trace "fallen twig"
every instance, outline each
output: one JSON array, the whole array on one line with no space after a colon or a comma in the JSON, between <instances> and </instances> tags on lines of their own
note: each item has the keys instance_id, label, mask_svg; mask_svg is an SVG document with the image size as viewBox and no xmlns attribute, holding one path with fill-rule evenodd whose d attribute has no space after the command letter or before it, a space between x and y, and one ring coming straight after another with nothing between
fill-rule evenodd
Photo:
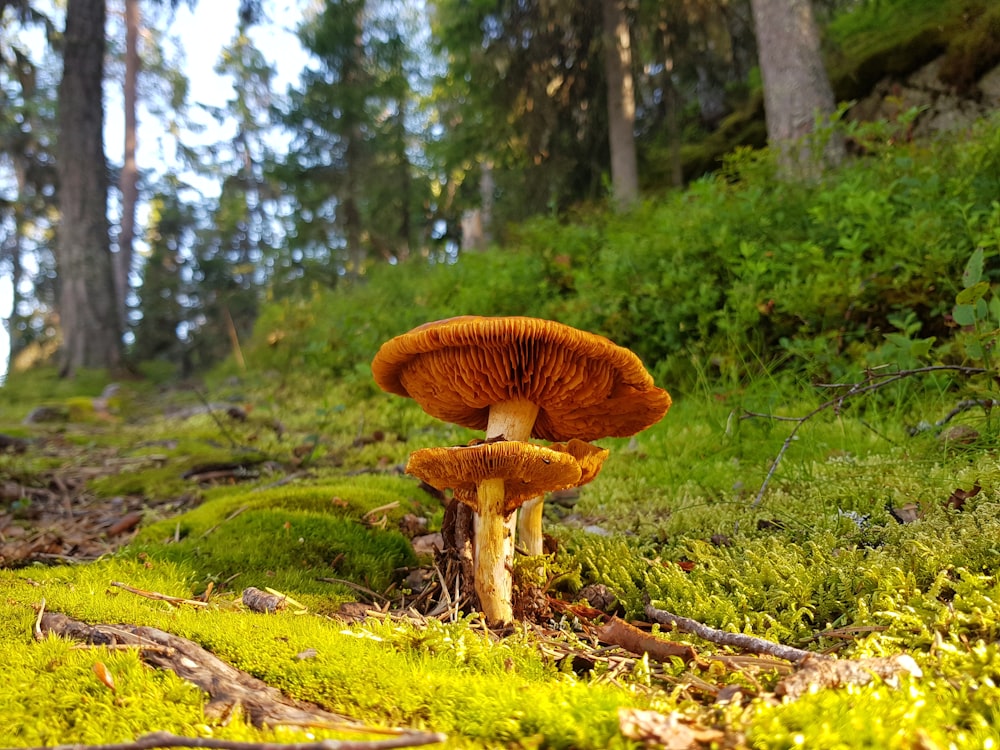
<instances>
[{"instance_id":1,"label":"fallen twig","mask_svg":"<svg viewBox=\"0 0 1000 750\"><path fill-rule=\"evenodd\" d=\"M38 609L38 613L34 624L33 633L35 639L39 641L43 640L44 635L41 629L41 622L45 609L46 602L44 598L40 602Z\"/></svg>"},{"instance_id":2,"label":"fallen twig","mask_svg":"<svg viewBox=\"0 0 1000 750\"><path fill-rule=\"evenodd\" d=\"M718 630L691 619L678 616L647 604L645 610L646 616L658 623L671 626L716 644L738 648L787 660L796 665L796 671L782 679L774 689L777 695L792 699L817 689L838 687L851 684L867 685L876 677L895 687L899 677L902 673L921 678L922 672L911 656L904 654L883 658L847 659L839 660L829 656L791 647L749 635Z\"/></svg>"},{"instance_id":3,"label":"fallen twig","mask_svg":"<svg viewBox=\"0 0 1000 750\"><path fill-rule=\"evenodd\" d=\"M275 688L221 660L194 642L151 627L124 625L89 625L57 613L45 612L39 621L42 633L49 633L92 644L129 644L139 648L142 660L155 667L171 670L183 679L193 683L209 694L210 699L205 708L205 715L212 717L226 716L236 706L240 706L250 722L257 726L313 726L339 730L397 734L401 730L388 730L365 727L345 717L328 712L313 704L289 698ZM144 650L147 644L163 647L168 650Z\"/></svg>"},{"instance_id":4,"label":"fallen twig","mask_svg":"<svg viewBox=\"0 0 1000 750\"><path fill-rule=\"evenodd\" d=\"M244 512L250 509L251 505L242 505L233 511L224 519L219 523L214 525L202 533L201 538L205 538L218 529L221 524L229 521L235 518Z\"/></svg>"},{"instance_id":5,"label":"fallen twig","mask_svg":"<svg viewBox=\"0 0 1000 750\"><path fill-rule=\"evenodd\" d=\"M439 733L407 732L390 739L367 741L322 740L314 742L292 743L248 742L206 738L188 738L165 732L156 732L138 738L131 742L96 745L63 745L32 748L22 748L18 750L151 750L155 748L211 748L217 750L387 750L391 748L413 747L446 742L446 735Z\"/></svg>"},{"instance_id":6,"label":"fallen twig","mask_svg":"<svg viewBox=\"0 0 1000 750\"><path fill-rule=\"evenodd\" d=\"M646 604L645 615L653 621L697 636L712 643L776 657L797 664L808 658L829 659L830 657L745 634L718 630L692 619L679 616Z\"/></svg>"},{"instance_id":7,"label":"fallen twig","mask_svg":"<svg viewBox=\"0 0 1000 750\"><path fill-rule=\"evenodd\" d=\"M952 371L970 375L986 373L988 369L955 365L936 365L926 367L882 373L869 371L865 380L857 383L837 384L823 384L819 387L844 390L838 395L824 402L806 414L798 417L786 417L745 411L741 418L765 418L780 421L794 422L795 425L782 444L763 481L751 506L756 508L761 502L768 486L785 454L793 441L800 427L816 415L830 408L839 409L848 398L870 393L912 376L942 371Z\"/></svg>"},{"instance_id":8,"label":"fallen twig","mask_svg":"<svg viewBox=\"0 0 1000 750\"><path fill-rule=\"evenodd\" d=\"M274 613L285 608L287 604L285 597L260 590L255 587L247 587L242 593L242 603L249 609L254 612L263 613Z\"/></svg>"},{"instance_id":9,"label":"fallen twig","mask_svg":"<svg viewBox=\"0 0 1000 750\"><path fill-rule=\"evenodd\" d=\"M957 415L978 407L982 408L987 412L1000 404L996 399L970 399L961 401L944 417L936 422L934 426L942 427Z\"/></svg>"},{"instance_id":10,"label":"fallen twig","mask_svg":"<svg viewBox=\"0 0 1000 750\"><path fill-rule=\"evenodd\" d=\"M120 582L113 582L109 585L120 588L136 595L155 600L164 601L170 604L188 604L193 606L202 607L208 606L208 602L167 595L135 588Z\"/></svg>"}]
</instances>

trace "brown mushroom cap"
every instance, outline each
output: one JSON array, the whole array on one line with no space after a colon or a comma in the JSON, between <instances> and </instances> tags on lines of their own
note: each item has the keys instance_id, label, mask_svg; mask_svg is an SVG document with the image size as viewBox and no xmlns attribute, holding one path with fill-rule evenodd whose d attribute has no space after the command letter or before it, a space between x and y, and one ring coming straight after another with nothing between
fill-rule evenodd
<instances>
[{"instance_id":1,"label":"brown mushroom cap","mask_svg":"<svg viewBox=\"0 0 1000 750\"><path fill-rule=\"evenodd\" d=\"M504 481L504 513L509 514L530 498L550 491L574 486L579 482L581 471L579 462L567 452L554 451L544 447L516 441L499 441L468 446L418 449L411 454L405 471L439 490L452 489L456 499L478 511L478 485L485 480L500 479Z\"/></svg>"},{"instance_id":2,"label":"brown mushroom cap","mask_svg":"<svg viewBox=\"0 0 1000 750\"><path fill-rule=\"evenodd\" d=\"M574 438L567 442L553 443L547 447L558 452L567 453L575 458L582 469L580 478L576 483L576 487L589 483L597 476L610 452L608 449L604 449L590 443Z\"/></svg>"},{"instance_id":3,"label":"brown mushroom cap","mask_svg":"<svg viewBox=\"0 0 1000 750\"><path fill-rule=\"evenodd\" d=\"M531 433L534 437L555 441L577 438L584 440L633 435L660 420L672 403L669 394L655 385L636 354L602 337L557 322L523 317L495 317L464 316L426 324L384 343L371 364L375 382L385 391L415 399L427 413L445 421L478 430L486 429L491 405L516 400L530 401L540 409Z\"/></svg>"}]
</instances>

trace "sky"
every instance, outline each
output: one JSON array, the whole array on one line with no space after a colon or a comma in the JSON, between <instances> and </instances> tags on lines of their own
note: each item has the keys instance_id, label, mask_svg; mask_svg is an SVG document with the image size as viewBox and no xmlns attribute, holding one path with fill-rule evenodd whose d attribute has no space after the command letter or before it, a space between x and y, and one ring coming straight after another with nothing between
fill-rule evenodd
<instances>
[{"instance_id":1,"label":"sky","mask_svg":"<svg viewBox=\"0 0 1000 750\"><path fill-rule=\"evenodd\" d=\"M179 42L185 71L190 81L189 103L219 106L232 97L232 86L229 80L216 74L214 70L222 49L231 41L237 28L239 0L198 0L192 9L185 1L179 5L167 33ZM282 93L294 82L309 60L299 44L294 32L306 9L315 4L314 0L263 0L265 19L251 30L250 35L255 45L276 68L275 91ZM106 86L105 133L105 151L110 162L121 164L124 139L120 89L113 84ZM157 123L139 113L137 162L140 169L166 168L158 143ZM10 316L12 295L9 275L3 274L0 278L0 320ZM220 141L226 134L212 119L206 115L198 119L210 128L200 137L207 143ZM0 385L5 375L9 350L9 340L5 329L0 325Z\"/></svg>"}]
</instances>

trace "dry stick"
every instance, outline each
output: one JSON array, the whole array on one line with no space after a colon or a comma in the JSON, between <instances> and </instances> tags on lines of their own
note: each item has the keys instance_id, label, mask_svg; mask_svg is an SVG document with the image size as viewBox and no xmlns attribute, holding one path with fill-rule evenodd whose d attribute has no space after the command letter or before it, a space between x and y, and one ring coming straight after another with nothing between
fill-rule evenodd
<instances>
[{"instance_id":1,"label":"dry stick","mask_svg":"<svg viewBox=\"0 0 1000 750\"><path fill-rule=\"evenodd\" d=\"M88 625L57 613L45 612L40 623L42 631L90 644L129 644L139 648L142 660L153 667L172 670L178 677L193 683L209 694L209 700L204 709L205 715L214 718L225 716L238 704L250 722L256 726L308 726L373 734L389 733L397 737L402 730L366 727L343 716L329 712L316 705L286 696L277 689L223 661L192 641L150 627L126 625ZM150 643L163 649L156 652L142 648Z\"/></svg>"},{"instance_id":2,"label":"dry stick","mask_svg":"<svg viewBox=\"0 0 1000 750\"><path fill-rule=\"evenodd\" d=\"M253 448L240 444L217 416L216 411L209 402L204 394L196 387L191 388L206 409L208 414L212 419L223 435L229 442L231 447L245 452L255 452Z\"/></svg>"},{"instance_id":3,"label":"dry stick","mask_svg":"<svg viewBox=\"0 0 1000 750\"><path fill-rule=\"evenodd\" d=\"M1000 402L994 399L970 399L961 401L944 417L935 423L935 427L942 427L959 414L972 409L979 407L983 408L987 412L996 406L1000 406Z\"/></svg>"},{"instance_id":4,"label":"dry stick","mask_svg":"<svg viewBox=\"0 0 1000 750\"><path fill-rule=\"evenodd\" d=\"M790 421L796 423L779 450L764 479L751 507L756 508L761 502L768 486L776 471L784 455L794 440L798 430L804 423L823 411L833 407L839 408L848 398L872 392L899 381L915 375L941 371L949 371L960 372L967 375L980 374L987 372L986 368L971 367L954 365L937 365L886 373L869 372L866 381L850 384L823 384L824 388L847 388L845 392L821 404L808 413L799 417L783 417L746 411L741 418L767 418L778 421Z\"/></svg>"},{"instance_id":5,"label":"dry stick","mask_svg":"<svg viewBox=\"0 0 1000 750\"><path fill-rule=\"evenodd\" d=\"M699 637L714 644L733 647L759 654L766 654L798 664L808 658L817 659L830 659L830 657L805 650L783 645L772 641L740 633L733 633L716 629L689 618L682 617L646 604L645 615L658 624L670 626Z\"/></svg>"},{"instance_id":6,"label":"dry stick","mask_svg":"<svg viewBox=\"0 0 1000 750\"><path fill-rule=\"evenodd\" d=\"M36 640L40 641L44 639L44 635L41 629L41 623L42 617L45 611L46 599L42 598L38 608L38 613L34 624L33 633Z\"/></svg>"},{"instance_id":7,"label":"dry stick","mask_svg":"<svg viewBox=\"0 0 1000 750\"><path fill-rule=\"evenodd\" d=\"M18 750L151 750L155 748L212 748L218 750L387 750L391 748L399 748L420 746L444 742L447 738L444 734L419 732L408 733L390 739L370 741L354 741L324 740L316 742L294 743L246 742L204 738L188 738L165 732L156 732L138 738L132 742L96 745L83 745L79 744L29 748L22 748ZM2 750L14 750L12 747Z\"/></svg>"},{"instance_id":8,"label":"dry stick","mask_svg":"<svg viewBox=\"0 0 1000 750\"><path fill-rule=\"evenodd\" d=\"M119 588L142 597L166 602L172 604L188 604L193 606L202 607L208 606L208 602L193 600L135 588L120 582L111 582L110 586Z\"/></svg>"},{"instance_id":9,"label":"dry stick","mask_svg":"<svg viewBox=\"0 0 1000 750\"><path fill-rule=\"evenodd\" d=\"M245 372L247 368L240 343L238 334L228 306L224 306L223 309L225 315L227 326L227 332L231 341L234 358L242 371Z\"/></svg>"},{"instance_id":10,"label":"dry stick","mask_svg":"<svg viewBox=\"0 0 1000 750\"><path fill-rule=\"evenodd\" d=\"M205 538L219 528L222 524L235 518L244 512L250 509L251 505L243 505L233 511L222 521L214 525L202 533L200 538Z\"/></svg>"}]
</instances>

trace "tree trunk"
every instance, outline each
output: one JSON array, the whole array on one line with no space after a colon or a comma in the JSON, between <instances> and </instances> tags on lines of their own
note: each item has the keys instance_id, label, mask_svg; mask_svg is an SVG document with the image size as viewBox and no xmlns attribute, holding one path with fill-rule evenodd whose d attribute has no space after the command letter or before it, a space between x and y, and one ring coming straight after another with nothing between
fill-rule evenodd
<instances>
[{"instance_id":1,"label":"tree trunk","mask_svg":"<svg viewBox=\"0 0 1000 750\"><path fill-rule=\"evenodd\" d=\"M786 179L813 179L818 177L826 167L838 163L843 157L843 143L828 132L815 132L816 125L825 123L836 108L833 93L823 62L818 31L810 0L752 0L752 6L763 86L768 137L772 148L776 149L779 175Z\"/></svg>"},{"instance_id":2,"label":"tree trunk","mask_svg":"<svg viewBox=\"0 0 1000 750\"><path fill-rule=\"evenodd\" d=\"M612 185L615 202L621 209L633 204L638 198L638 171L634 133L635 103L631 64L630 32L624 6L624 0L602 0L608 118Z\"/></svg>"},{"instance_id":3,"label":"tree trunk","mask_svg":"<svg viewBox=\"0 0 1000 750\"><path fill-rule=\"evenodd\" d=\"M139 72L141 64L138 49L140 18L139 0L125 0L126 49L123 93L124 105L124 160L119 183L122 196L122 210L115 268L115 286L117 302L117 310L123 330L127 324L127 297L133 257L136 205L138 201L138 174L136 158L137 132L137 89Z\"/></svg>"},{"instance_id":4,"label":"tree trunk","mask_svg":"<svg viewBox=\"0 0 1000 750\"><path fill-rule=\"evenodd\" d=\"M108 183L103 143L103 100L102 93L106 13L104 0L69 0L67 7L63 73L59 88L58 145L58 164L60 214L57 255L59 282L58 304L62 336L61 371L64 376L73 376L78 368L120 368L122 352L121 330L117 313L107 214Z\"/></svg>"}]
</instances>

